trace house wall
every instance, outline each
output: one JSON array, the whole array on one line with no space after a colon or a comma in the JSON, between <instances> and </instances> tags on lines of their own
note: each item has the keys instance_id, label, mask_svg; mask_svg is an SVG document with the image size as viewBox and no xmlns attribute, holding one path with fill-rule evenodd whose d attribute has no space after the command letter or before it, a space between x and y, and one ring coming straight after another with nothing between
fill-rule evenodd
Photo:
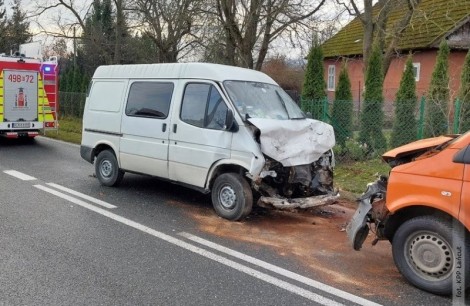
<instances>
[{"instance_id":1,"label":"house wall","mask_svg":"<svg viewBox=\"0 0 470 306\"><path fill-rule=\"evenodd\" d=\"M419 81L416 82L417 94L420 97L427 94L436 60L437 50L427 50L423 51L416 51L413 55L413 63L419 63L420 67L420 74ZM404 55L393 59L384 81L384 98L386 107L392 108L404 69L407 56ZM361 57L348 59L348 72L351 82L353 97L356 107L359 107L363 100L364 83L363 62ZM452 100L456 98L459 90L462 68L467 51L463 50L452 50L449 56L449 66L450 92ZM335 66L335 83L337 83L342 63L340 59L327 59L324 61L325 75L325 79L328 83L328 68L331 64ZM334 100L334 91L326 91L329 101Z\"/></svg>"}]
</instances>

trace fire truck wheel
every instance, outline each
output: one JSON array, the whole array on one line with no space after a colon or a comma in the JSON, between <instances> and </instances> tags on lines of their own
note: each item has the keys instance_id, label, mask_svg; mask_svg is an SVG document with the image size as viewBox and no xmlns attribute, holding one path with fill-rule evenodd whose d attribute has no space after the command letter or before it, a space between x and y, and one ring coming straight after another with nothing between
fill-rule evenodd
<instances>
[{"instance_id":1,"label":"fire truck wheel","mask_svg":"<svg viewBox=\"0 0 470 306\"><path fill-rule=\"evenodd\" d=\"M218 215L226 219L236 221L245 217L252 211L253 197L252 191L249 184L241 175L234 173L226 173L217 177L214 183L211 194L213 206Z\"/></svg>"},{"instance_id":2,"label":"fire truck wheel","mask_svg":"<svg viewBox=\"0 0 470 306\"><path fill-rule=\"evenodd\" d=\"M104 150L99 153L96 159L95 164L95 172L98 179L102 185L111 187L112 186L117 186L121 181L124 175L124 171L120 170L118 165L117 160L115 156L112 152L108 150Z\"/></svg>"},{"instance_id":3,"label":"fire truck wheel","mask_svg":"<svg viewBox=\"0 0 470 306\"><path fill-rule=\"evenodd\" d=\"M461 289L464 290L469 283L465 284L465 279L464 275L470 275L470 261L467 257L464 263L461 254L469 251L468 238L465 242L466 230L458 221L445 220L436 216L419 216L407 221L400 226L393 237L392 246L393 258L398 269L405 278L412 284L421 289L435 294L444 295L448 295L452 293L453 283L453 274L462 276L460 278Z\"/></svg>"}]
</instances>

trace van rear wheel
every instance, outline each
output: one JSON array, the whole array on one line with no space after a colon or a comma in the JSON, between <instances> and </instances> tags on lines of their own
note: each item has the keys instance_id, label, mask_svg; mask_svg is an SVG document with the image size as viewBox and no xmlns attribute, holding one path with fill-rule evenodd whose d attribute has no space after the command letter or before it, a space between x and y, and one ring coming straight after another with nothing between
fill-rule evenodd
<instances>
[{"instance_id":1,"label":"van rear wheel","mask_svg":"<svg viewBox=\"0 0 470 306\"><path fill-rule=\"evenodd\" d=\"M120 169L116 158L114 154L109 150L104 150L99 153L96 159L95 164L95 172L96 176L102 185L111 187L112 186L117 186L121 182L125 172Z\"/></svg>"},{"instance_id":2,"label":"van rear wheel","mask_svg":"<svg viewBox=\"0 0 470 306\"><path fill-rule=\"evenodd\" d=\"M213 206L218 215L226 219L235 221L244 218L251 212L253 203L253 196L252 191L248 183L241 175L234 173L226 173L217 177L214 183L211 194Z\"/></svg>"}]
</instances>

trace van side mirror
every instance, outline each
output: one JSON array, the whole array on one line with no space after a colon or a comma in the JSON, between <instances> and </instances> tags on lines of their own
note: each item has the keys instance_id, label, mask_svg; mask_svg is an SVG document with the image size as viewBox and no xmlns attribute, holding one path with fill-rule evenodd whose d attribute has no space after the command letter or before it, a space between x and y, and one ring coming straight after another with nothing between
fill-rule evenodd
<instances>
[{"instance_id":1,"label":"van side mirror","mask_svg":"<svg viewBox=\"0 0 470 306\"><path fill-rule=\"evenodd\" d=\"M453 162L455 163L470 164L470 145L467 145L467 146L463 148L456 153L453 158Z\"/></svg>"},{"instance_id":2,"label":"van side mirror","mask_svg":"<svg viewBox=\"0 0 470 306\"><path fill-rule=\"evenodd\" d=\"M231 109L227 109L225 121L225 130L230 131L235 131L237 130L237 126L234 117L234 115Z\"/></svg>"},{"instance_id":3,"label":"van side mirror","mask_svg":"<svg viewBox=\"0 0 470 306\"><path fill-rule=\"evenodd\" d=\"M312 114L309 112L308 112L304 115L306 115L306 118L312 119Z\"/></svg>"}]
</instances>

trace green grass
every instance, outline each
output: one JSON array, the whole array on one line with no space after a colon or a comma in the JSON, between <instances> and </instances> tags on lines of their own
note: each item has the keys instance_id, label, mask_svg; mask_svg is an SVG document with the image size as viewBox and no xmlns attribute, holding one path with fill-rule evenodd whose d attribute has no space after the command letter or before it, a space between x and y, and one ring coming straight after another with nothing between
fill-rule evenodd
<instances>
[{"instance_id":1,"label":"green grass","mask_svg":"<svg viewBox=\"0 0 470 306\"><path fill-rule=\"evenodd\" d=\"M390 167L380 159L372 159L372 160L357 162L351 162L345 163L337 162L335 169L335 176L334 181L336 186L343 190L356 194L360 194L365 191L367 184L376 180L379 174L389 175Z\"/></svg>"},{"instance_id":2,"label":"green grass","mask_svg":"<svg viewBox=\"0 0 470 306\"><path fill-rule=\"evenodd\" d=\"M344 163L338 160L335 170L335 184L341 191L345 191L353 194L353 196L360 194L365 191L366 185L376 179L378 174L384 174L388 175L390 168L386 163L377 158L372 160L361 162L350 162ZM59 119L59 131L49 131L45 134L48 137L57 139L78 144L81 142L82 122L80 118L67 117Z\"/></svg>"},{"instance_id":3,"label":"green grass","mask_svg":"<svg viewBox=\"0 0 470 306\"><path fill-rule=\"evenodd\" d=\"M56 139L62 140L68 142L79 144L81 143L82 122L81 118L66 117L59 119L59 127L58 131L47 131L45 136Z\"/></svg>"}]
</instances>

